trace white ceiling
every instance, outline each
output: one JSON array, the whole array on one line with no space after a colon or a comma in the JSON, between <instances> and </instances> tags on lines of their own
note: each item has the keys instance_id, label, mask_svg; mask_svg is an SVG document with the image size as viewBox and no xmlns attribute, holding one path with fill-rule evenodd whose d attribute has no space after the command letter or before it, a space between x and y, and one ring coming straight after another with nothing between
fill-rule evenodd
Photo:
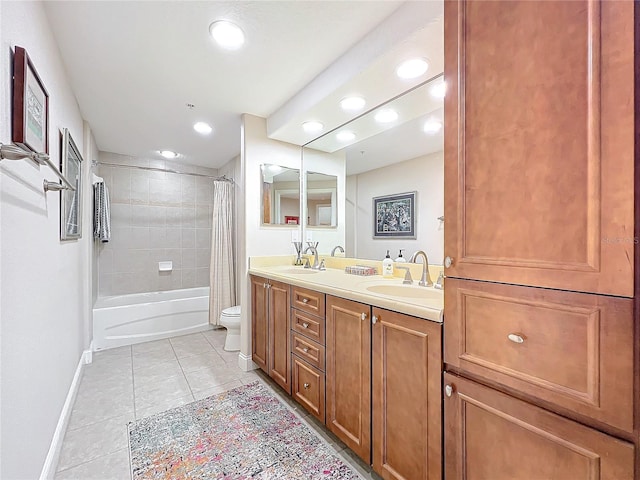
<instances>
[{"instance_id":1,"label":"white ceiling","mask_svg":"<svg viewBox=\"0 0 640 480\"><path fill-rule=\"evenodd\" d=\"M240 114L247 113L267 117L303 88L337 58L400 6L401 2L393 0L378 1L242 1L210 2L170 1L45 1L47 13L83 116L90 124L100 150L135 156L159 157L158 150L167 149L177 151L185 163L214 167L220 167L240 152ZM208 24L217 19L231 20L242 27L248 40L243 49L233 52L218 50L208 35ZM192 130L195 121L206 121L214 127L213 135L203 137ZM192 111L186 107L187 102L196 105Z\"/></svg>"}]
</instances>

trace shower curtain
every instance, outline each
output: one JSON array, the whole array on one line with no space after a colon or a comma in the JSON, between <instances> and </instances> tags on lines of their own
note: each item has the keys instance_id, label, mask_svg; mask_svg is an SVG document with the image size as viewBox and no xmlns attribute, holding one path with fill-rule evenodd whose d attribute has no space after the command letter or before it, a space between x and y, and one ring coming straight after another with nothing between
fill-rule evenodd
<instances>
[{"instance_id":1,"label":"shower curtain","mask_svg":"<svg viewBox=\"0 0 640 480\"><path fill-rule=\"evenodd\" d=\"M233 185L232 181L216 180L214 186L211 257L210 270L210 296L209 323L218 326L220 314L223 309L236 305L233 239Z\"/></svg>"}]
</instances>

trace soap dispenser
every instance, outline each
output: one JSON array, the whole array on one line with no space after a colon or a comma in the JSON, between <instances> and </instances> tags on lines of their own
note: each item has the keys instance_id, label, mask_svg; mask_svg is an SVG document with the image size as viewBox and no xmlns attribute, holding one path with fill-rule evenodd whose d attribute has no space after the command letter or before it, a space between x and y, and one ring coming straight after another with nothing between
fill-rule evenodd
<instances>
[{"instance_id":1,"label":"soap dispenser","mask_svg":"<svg viewBox=\"0 0 640 480\"><path fill-rule=\"evenodd\" d=\"M399 255L398 256L395 260L396 263L406 263L406 259L403 257L402 253L404 249L400 249L399 251Z\"/></svg>"},{"instance_id":2,"label":"soap dispenser","mask_svg":"<svg viewBox=\"0 0 640 480\"><path fill-rule=\"evenodd\" d=\"M389 251L388 249L387 252L385 259L383 259L382 264L382 269L383 277L393 277L393 261L390 256Z\"/></svg>"}]
</instances>

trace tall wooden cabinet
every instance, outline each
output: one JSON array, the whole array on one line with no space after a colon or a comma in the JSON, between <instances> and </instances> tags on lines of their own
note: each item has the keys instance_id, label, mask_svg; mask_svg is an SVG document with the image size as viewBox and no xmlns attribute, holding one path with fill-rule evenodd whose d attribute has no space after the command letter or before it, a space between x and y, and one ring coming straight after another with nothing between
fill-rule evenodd
<instances>
[{"instance_id":1,"label":"tall wooden cabinet","mask_svg":"<svg viewBox=\"0 0 640 480\"><path fill-rule=\"evenodd\" d=\"M449 479L632 479L638 440L637 358L633 306L636 247L634 212L635 151L634 73L634 18L638 18L636 2L586 1L540 1L512 2L465 0L445 2L445 76L447 84L445 103L445 370L445 476Z\"/></svg>"},{"instance_id":2,"label":"tall wooden cabinet","mask_svg":"<svg viewBox=\"0 0 640 480\"><path fill-rule=\"evenodd\" d=\"M252 276L251 281L252 303L252 360L287 392L291 394L291 362L289 338L290 321L289 300L289 285L280 282Z\"/></svg>"}]
</instances>

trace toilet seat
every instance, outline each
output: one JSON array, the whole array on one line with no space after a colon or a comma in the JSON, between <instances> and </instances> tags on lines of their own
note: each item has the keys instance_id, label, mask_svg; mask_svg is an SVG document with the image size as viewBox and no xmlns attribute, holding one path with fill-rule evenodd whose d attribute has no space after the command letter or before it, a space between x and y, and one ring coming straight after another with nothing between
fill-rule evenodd
<instances>
[{"instance_id":1,"label":"toilet seat","mask_svg":"<svg viewBox=\"0 0 640 480\"><path fill-rule=\"evenodd\" d=\"M241 307L242 306L238 305L236 306L228 307L222 311L221 315L227 317L239 317L241 313Z\"/></svg>"}]
</instances>

